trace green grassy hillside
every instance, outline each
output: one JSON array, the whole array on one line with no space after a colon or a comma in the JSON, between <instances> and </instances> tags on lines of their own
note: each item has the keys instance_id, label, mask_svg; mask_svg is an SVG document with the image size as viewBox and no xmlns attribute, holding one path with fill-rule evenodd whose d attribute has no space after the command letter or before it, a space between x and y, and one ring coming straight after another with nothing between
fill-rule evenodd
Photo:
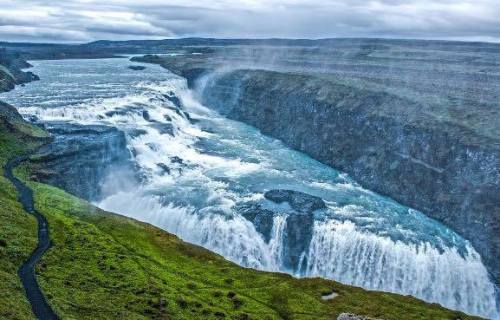
<instances>
[{"instance_id":1,"label":"green grassy hillside","mask_svg":"<svg viewBox=\"0 0 500 320\"><path fill-rule=\"evenodd\" d=\"M460 313L447 310L435 304L428 304L411 297L379 292L372 292L322 279L296 279L284 274L262 272L240 267L205 249L186 243L166 232L147 224L103 211L54 187L30 181L28 185L34 190L37 209L48 219L53 245L37 268L39 282L55 312L65 319L335 319L339 313L348 312L381 319L473 319ZM36 244L36 220L24 212L16 199L15 190L5 178L0 176L0 319L33 319L16 272L19 266ZM43 132L29 125L8 125L5 116L0 124L0 163L2 168L8 158L27 152L40 144ZM16 170L17 175L27 181L30 176L29 164ZM339 295L332 300L323 301L320 296L333 291Z\"/></svg>"},{"instance_id":2,"label":"green grassy hillside","mask_svg":"<svg viewBox=\"0 0 500 320\"><path fill-rule=\"evenodd\" d=\"M40 136L44 133L38 128L26 124L12 114L13 110L4 105L0 104L0 319L32 319L31 308L24 295L24 291L17 274L18 268L36 246L37 240L37 230L36 219L24 211L21 205L17 200L16 190L3 175L3 168L8 159L26 152L40 144L42 142L33 136Z\"/></svg>"}]
</instances>

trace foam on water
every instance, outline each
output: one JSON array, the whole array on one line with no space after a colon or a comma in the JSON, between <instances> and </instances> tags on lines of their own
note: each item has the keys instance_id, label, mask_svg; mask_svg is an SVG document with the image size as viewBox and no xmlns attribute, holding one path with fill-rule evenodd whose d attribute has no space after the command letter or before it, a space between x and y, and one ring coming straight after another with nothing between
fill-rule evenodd
<instances>
[{"instance_id":1,"label":"foam on water","mask_svg":"<svg viewBox=\"0 0 500 320\"><path fill-rule=\"evenodd\" d=\"M182 79L169 74L158 66L149 66L142 72L128 70L125 59L88 61L83 60L35 62L35 71L43 80L2 95L3 99L19 107L20 112L28 118L34 116L43 121L65 121L83 124L101 124L114 126L126 132L128 145L141 177L140 184L126 179L127 174L112 172L103 187L105 198L96 204L102 208L153 224L177 235L187 241L204 246L241 265L264 270L289 272L299 276L320 276L367 288L408 294L455 309L492 318L499 318L495 300L495 289L479 256L469 243L452 231L422 214L363 188L345 174L323 165L304 155L287 148L278 141L264 136L253 128L224 118L200 104ZM287 228L286 215L275 215L270 240L266 241L253 224L233 210L236 204L247 201L262 201L264 191L279 188L291 189L322 197L329 207L315 222L310 247L302 254L300 263L293 271L284 268L284 238ZM179 97L184 110L177 110L175 104L168 97ZM170 125L173 135L162 130Z\"/></svg>"},{"instance_id":2,"label":"foam on water","mask_svg":"<svg viewBox=\"0 0 500 320\"><path fill-rule=\"evenodd\" d=\"M308 276L323 276L365 288L410 294L428 301L437 301L451 308L492 317L496 315L494 286L487 285L489 281L488 276L479 256L472 248L468 248L467 256L463 257L455 248L449 248L441 252L428 243L409 244L380 237L364 232L359 232L353 222L340 222L332 220L316 222L304 274Z\"/></svg>"},{"instance_id":3,"label":"foam on water","mask_svg":"<svg viewBox=\"0 0 500 320\"><path fill-rule=\"evenodd\" d=\"M180 236L183 240L205 246L239 264L250 267L266 270L279 270L272 264L271 257L266 253L270 252L269 247L257 233L252 223L241 217L237 216L229 218L223 215L213 214L199 214L194 208L186 207L176 207L171 204L167 205L160 205L161 201L153 196L148 196L139 191L138 193L119 193L109 197L100 203L101 208L109 209L139 220L151 223Z\"/></svg>"}]
</instances>

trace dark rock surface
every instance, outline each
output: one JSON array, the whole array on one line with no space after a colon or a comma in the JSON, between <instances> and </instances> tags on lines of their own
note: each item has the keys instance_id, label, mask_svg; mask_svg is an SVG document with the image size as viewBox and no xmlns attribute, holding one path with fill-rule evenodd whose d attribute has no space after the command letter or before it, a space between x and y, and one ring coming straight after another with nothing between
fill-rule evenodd
<instances>
[{"instance_id":1,"label":"dark rock surface","mask_svg":"<svg viewBox=\"0 0 500 320\"><path fill-rule=\"evenodd\" d=\"M20 58L19 54L8 51L4 49L0 49L0 92L8 91L14 89L15 85L19 85L33 81L39 80L39 77L31 72L28 72L21 70L32 66L24 60Z\"/></svg>"},{"instance_id":2,"label":"dark rock surface","mask_svg":"<svg viewBox=\"0 0 500 320\"><path fill-rule=\"evenodd\" d=\"M171 172L171 170L166 164L162 163L157 163L157 165L162 171L162 175L166 174L170 174Z\"/></svg>"},{"instance_id":3,"label":"dark rock surface","mask_svg":"<svg viewBox=\"0 0 500 320\"><path fill-rule=\"evenodd\" d=\"M175 107L179 109L182 109L182 104L179 98L172 93L172 95L164 95L165 98L174 104Z\"/></svg>"},{"instance_id":4,"label":"dark rock surface","mask_svg":"<svg viewBox=\"0 0 500 320\"><path fill-rule=\"evenodd\" d=\"M156 129L162 134L168 134L172 136L174 136L174 128L172 124L170 123L154 123L150 126Z\"/></svg>"},{"instance_id":5,"label":"dark rock surface","mask_svg":"<svg viewBox=\"0 0 500 320\"><path fill-rule=\"evenodd\" d=\"M290 190L276 189L278 190L273 190L267 191L264 195L265 198L278 204L286 202L297 212L306 214L322 209L326 209L326 206L324 202L321 198L307 194L296 191Z\"/></svg>"},{"instance_id":6,"label":"dark rock surface","mask_svg":"<svg viewBox=\"0 0 500 320\"><path fill-rule=\"evenodd\" d=\"M0 101L0 118L4 118L9 122L23 121L22 116L20 115L15 107L8 104L2 101Z\"/></svg>"},{"instance_id":7,"label":"dark rock surface","mask_svg":"<svg viewBox=\"0 0 500 320\"><path fill-rule=\"evenodd\" d=\"M314 214L316 210L326 209L324 201L320 198L296 191L279 189L267 191L264 195L264 198L276 204L288 204L288 206L282 206L278 207L266 205L265 203L257 202L244 203L237 206L236 210L246 218L253 223L257 231L262 234L266 242L270 242L274 221L276 215L286 215L286 227L283 239L284 246L283 256L284 266L293 271L297 271L301 256L309 247L312 236L314 221ZM307 262L304 258L303 263Z\"/></svg>"},{"instance_id":8,"label":"dark rock surface","mask_svg":"<svg viewBox=\"0 0 500 320\"><path fill-rule=\"evenodd\" d=\"M261 204L251 203L245 203L237 206L236 211L245 217L245 218L253 223L257 231L263 235L265 241L268 243L270 239L273 225L273 220L275 213L274 211L263 208Z\"/></svg>"},{"instance_id":9,"label":"dark rock surface","mask_svg":"<svg viewBox=\"0 0 500 320\"><path fill-rule=\"evenodd\" d=\"M79 197L89 200L98 200L102 193L102 184L107 175L115 173L120 174L124 172L132 171L132 165L130 161L130 153L127 148L124 134L115 128L103 126L87 126L62 123L48 123L45 128L54 136L53 142L41 149L37 157L40 161L35 173L38 180L57 186Z\"/></svg>"},{"instance_id":10,"label":"dark rock surface","mask_svg":"<svg viewBox=\"0 0 500 320\"><path fill-rule=\"evenodd\" d=\"M136 65L132 65L127 67L129 68L129 69L137 71L144 70L147 68L144 66Z\"/></svg>"}]
</instances>

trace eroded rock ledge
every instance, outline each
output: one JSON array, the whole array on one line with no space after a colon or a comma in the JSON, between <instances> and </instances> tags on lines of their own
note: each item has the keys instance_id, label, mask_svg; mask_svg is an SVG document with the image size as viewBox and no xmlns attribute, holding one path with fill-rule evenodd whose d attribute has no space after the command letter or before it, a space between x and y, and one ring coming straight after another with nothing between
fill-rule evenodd
<instances>
[{"instance_id":1,"label":"eroded rock ledge","mask_svg":"<svg viewBox=\"0 0 500 320\"><path fill-rule=\"evenodd\" d=\"M113 174L115 180L120 180L120 175L131 174L132 170L131 156L127 147L124 133L113 127L93 125L89 126L65 123L46 123L46 128L53 136L53 141L42 148L37 156L33 161L39 164L33 169L37 180L59 187L81 198L92 201L97 200L103 195L103 184L109 174Z\"/></svg>"},{"instance_id":2,"label":"eroded rock ledge","mask_svg":"<svg viewBox=\"0 0 500 320\"><path fill-rule=\"evenodd\" d=\"M308 263L304 255L309 247L313 232L314 222L314 215L316 211L326 209L326 205L321 198L293 190L275 189L277 190L270 190L264 193L264 199L275 205L266 205L266 202L251 202L239 204L235 209L247 219L253 223L257 231L263 235L266 242L270 241L274 221L277 216L282 216L286 224L286 232L283 240L284 248L283 257L285 267L293 271L299 270Z\"/></svg>"}]
</instances>

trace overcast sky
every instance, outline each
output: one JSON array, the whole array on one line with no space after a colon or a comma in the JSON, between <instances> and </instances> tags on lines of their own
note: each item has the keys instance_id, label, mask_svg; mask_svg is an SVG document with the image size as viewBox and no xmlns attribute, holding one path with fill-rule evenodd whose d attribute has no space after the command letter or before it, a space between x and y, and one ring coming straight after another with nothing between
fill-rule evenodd
<instances>
[{"instance_id":1,"label":"overcast sky","mask_svg":"<svg viewBox=\"0 0 500 320\"><path fill-rule=\"evenodd\" d=\"M197 0L61 0L0 0L0 40L7 41L64 42L87 42L100 39L120 40L131 39L157 39L194 36L236 38L255 38L276 37L299 38L352 37L380 37L472 40L500 42L500 0L311 0Z\"/></svg>"}]
</instances>

